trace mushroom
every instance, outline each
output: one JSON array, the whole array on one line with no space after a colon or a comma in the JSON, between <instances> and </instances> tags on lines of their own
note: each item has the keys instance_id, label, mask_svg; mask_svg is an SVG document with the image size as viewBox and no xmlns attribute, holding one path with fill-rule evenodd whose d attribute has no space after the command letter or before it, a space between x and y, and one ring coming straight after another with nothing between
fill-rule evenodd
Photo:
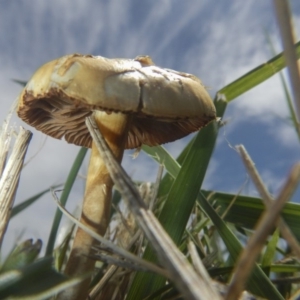
<instances>
[{"instance_id":1,"label":"mushroom","mask_svg":"<svg viewBox=\"0 0 300 300\"><path fill-rule=\"evenodd\" d=\"M86 187L81 217L80 221L93 229L98 233L104 235L109 222L111 196L113 184L105 165L94 144L85 123L85 118L93 114L100 131L117 159L120 163L125 149L139 147L143 144L153 146L176 140L198 130L217 117L214 105L204 86L198 78L192 75L168 69L163 69L155 66L149 56L139 56L134 59L109 59L99 56L74 54L64 56L40 67L29 81L20 96L17 112L19 117L27 123L48 135L58 139L64 137L67 142L86 147L92 148L86 183ZM94 261L89 258L94 240L86 233L78 227L65 273L69 275L77 275L91 271L94 267ZM82 293L77 291L68 299L85 299L89 280L85 280L78 290L86 290Z\"/></svg>"}]
</instances>

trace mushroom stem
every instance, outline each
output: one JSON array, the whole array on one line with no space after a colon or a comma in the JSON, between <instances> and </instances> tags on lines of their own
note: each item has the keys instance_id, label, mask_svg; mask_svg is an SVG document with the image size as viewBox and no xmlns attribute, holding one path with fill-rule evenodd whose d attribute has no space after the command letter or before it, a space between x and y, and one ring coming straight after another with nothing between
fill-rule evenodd
<instances>
[{"instance_id":1,"label":"mushroom stem","mask_svg":"<svg viewBox=\"0 0 300 300\"><path fill-rule=\"evenodd\" d=\"M100 155L94 143L93 142L86 183L86 187L81 217L80 221L94 230L100 235L104 235L108 226L109 222L110 211L113 182L103 160ZM95 120L101 133L105 138L108 145L119 162L122 160L130 119L128 115L117 113L109 113L97 111L94 112ZM89 258L95 241L90 235L78 227L74 240L69 259L66 266L65 274L71 276L82 275L93 271L95 265L95 261ZM58 299L86 299L90 280L90 276L88 279L62 293Z\"/></svg>"}]
</instances>

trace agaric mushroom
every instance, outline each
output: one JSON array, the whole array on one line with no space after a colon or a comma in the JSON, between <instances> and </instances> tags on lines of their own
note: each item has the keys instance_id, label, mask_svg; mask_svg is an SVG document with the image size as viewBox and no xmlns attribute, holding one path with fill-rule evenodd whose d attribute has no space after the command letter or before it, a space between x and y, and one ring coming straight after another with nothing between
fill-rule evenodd
<instances>
[{"instance_id":1,"label":"agaric mushroom","mask_svg":"<svg viewBox=\"0 0 300 300\"><path fill-rule=\"evenodd\" d=\"M100 131L117 159L121 162L124 149L139 147L143 144L153 146L176 140L198 130L217 117L214 105L204 86L198 78L192 75L158 67L154 65L150 57L146 56L140 56L134 59L109 59L97 56L73 54L65 56L45 64L37 70L22 92L19 99L18 112L19 117L32 126L50 136L60 139L64 137L67 142L86 147L91 147L92 151L88 171L81 221L92 228L100 234L104 236L109 220L110 203L113 183L85 125L85 118L93 113ZM94 266L94 261L88 258L94 241L89 235L79 228L76 233L71 253L65 272L69 275L78 275L92 270ZM88 281L87 279L79 289L84 290L83 294L72 295L70 299L85 299Z\"/></svg>"}]
</instances>

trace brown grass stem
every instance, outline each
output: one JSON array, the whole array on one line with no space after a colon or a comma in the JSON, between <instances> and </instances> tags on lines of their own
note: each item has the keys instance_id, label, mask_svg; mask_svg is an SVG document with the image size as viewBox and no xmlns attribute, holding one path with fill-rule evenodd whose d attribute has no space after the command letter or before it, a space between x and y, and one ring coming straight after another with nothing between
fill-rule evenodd
<instances>
[{"instance_id":1,"label":"brown grass stem","mask_svg":"<svg viewBox=\"0 0 300 300\"><path fill-rule=\"evenodd\" d=\"M300 176L300 164L298 163L293 168L285 184L276 200L272 202L272 204L269 209L267 209L261 218L253 234L250 238L246 247L238 259L228 291L225 299L228 300L237 299L244 289L246 281L250 274L256 260L256 259L265 243L268 236L277 224L279 220L280 213L284 205L290 198L297 186Z\"/></svg>"},{"instance_id":2,"label":"brown grass stem","mask_svg":"<svg viewBox=\"0 0 300 300\"><path fill-rule=\"evenodd\" d=\"M243 145L235 146L241 156L241 157L249 175L254 183L259 193L260 194L265 205L269 210L274 200L268 191L263 182L257 170L253 161ZM297 240L293 234L290 229L282 218L280 218L278 224L279 229L283 238L287 241L295 255L300 259L300 247Z\"/></svg>"}]
</instances>

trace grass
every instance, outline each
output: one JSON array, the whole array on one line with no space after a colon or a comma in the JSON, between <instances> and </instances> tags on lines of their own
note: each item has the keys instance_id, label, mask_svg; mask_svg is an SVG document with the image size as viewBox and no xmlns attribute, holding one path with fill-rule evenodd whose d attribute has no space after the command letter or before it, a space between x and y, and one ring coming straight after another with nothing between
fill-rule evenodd
<instances>
[{"instance_id":1,"label":"grass","mask_svg":"<svg viewBox=\"0 0 300 300\"><path fill-rule=\"evenodd\" d=\"M260 178L250 157L240 152L250 177L254 182L261 196L256 198L237 194L227 194L220 191L207 191L200 189L215 146L221 122L215 121L200 131L175 160L163 147L142 147L143 150L167 171L163 178L158 178L158 184L133 183L124 171L113 161L99 136L99 148L107 157L107 164L111 169L112 176L116 176L115 204L111 220L110 231L105 240L101 237L94 236L101 242L95 251L94 259L99 260L90 292L91 299L140 299L171 299L183 297L187 299L236 299L243 290L266 299L289 299L300 288L298 274L300 270L298 250L300 237L300 205L289 201L299 179L299 165L295 165L284 186L276 198L272 199ZM60 271L66 256L71 236L71 232L58 248L53 249L62 214L71 189L86 153L86 149L80 149L64 185L64 191L58 203L59 208L53 219L53 226L47 242L46 257L38 258L41 244L26 240L16 248L2 265L0 271L0 299L24 297L31 299L45 299L50 297L83 279L85 274L78 278L66 278ZM218 91L214 101L219 117L223 116L228 106L240 96L277 73L285 67L285 60L283 54L279 54ZM9 116L1 128L0 164L0 196L11 177L17 184L21 167L10 176L9 160L17 161L12 155L8 160L8 151L7 144L11 143L8 123ZM22 210L27 209L47 191L40 192L16 206L10 212L17 186L10 184L12 191L1 198L1 212L6 216L0 240L3 238L9 218L16 217ZM288 103L296 132L298 132L297 112L293 110L287 85L283 82ZM300 56L300 41L294 45L298 59ZM154 209L150 211L145 203L150 203L154 199ZM279 261L275 261L279 253L284 258ZM29 144L29 139L24 141L25 149ZM22 163L26 152L23 147ZM21 151L19 145L15 151ZM283 241L287 241L288 248Z\"/></svg>"}]
</instances>

